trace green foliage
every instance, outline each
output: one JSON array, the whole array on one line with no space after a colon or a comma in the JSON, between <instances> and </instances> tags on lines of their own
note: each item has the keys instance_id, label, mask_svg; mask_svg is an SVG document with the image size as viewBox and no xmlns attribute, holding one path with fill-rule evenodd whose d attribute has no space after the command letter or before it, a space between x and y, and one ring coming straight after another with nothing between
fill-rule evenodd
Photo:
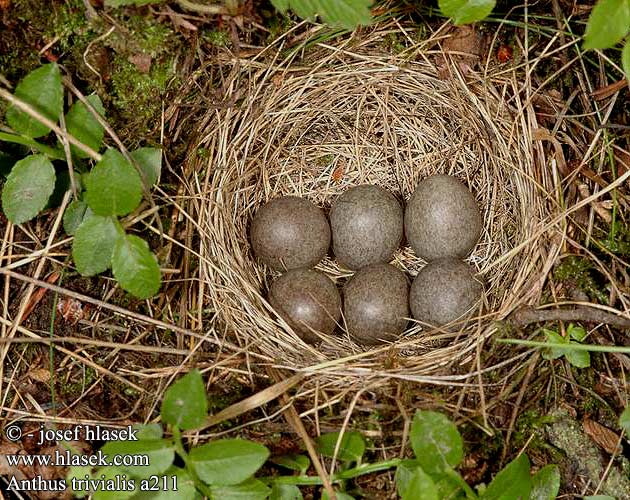
<instances>
[{"instance_id":1,"label":"green foliage","mask_svg":"<svg viewBox=\"0 0 630 500\"><path fill-rule=\"evenodd\" d=\"M268 500L303 500L302 493L296 485L286 484L282 484L274 483Z\"/></svg>"},{"instance_id":2,"label":"green foliage","mask_svg":"<svg viewBox=\"0 0 630 500\"><path fill-rule=\"evenodd\" d=\"M411 427L410 436L412 448L421 467L430 474L438 474L450 468L456 467L463 458L463 440L456 427L446 416L440 413L429 411L415 413Z\"/></svg>"},{"instance_id":3,"label":"green foliage","mask_svg":"<svg viewBox=\"0 0 630 500\"><path fill-rule=\"evenodd\" d=\"M532 487L530 495L530 500L555 500L555 499L560 487L560 474L558 466L554 464L550 464L540 469L532 478Z\"/></svg>"},{"instance_id":4,"label":"green foliage","mask_svg":"<svg viewBox=\"0 0 630 500\"><path fill-rule=\"evenodd\" d=\"M349 463L353 462L360 463L365 450L365 441L362 435L356 431L349 431L344 433L339 444L336 456L338 460ZM335 432L322 435L316 439L316 443L318 452L327 457L333 458L335 455L335 449L339 440L340 433Z\"/></svg>"},{"instance_id":5,"label":"green foliage","mask_svg":"<svg viewBox=\"0 0 630 500\"><path fill-rule=\"evenodd\" d=\"M588 21L584 36L584 49L602 49L611 47L623 40L630 30L630 2L627 0L599 0L593 8Z\"/></svg>"},{"instance_id":6,"label":"green foliage","mask_svg":"<svg viewBox=\"0 0 630 500\"><path fill-rule=\"evenodd\" d=\"M497 0L439 0L438 5L443 14L452 18L455 24L466 24L482 20L491 13L495 6Z\"/></svg>"},{"instance_id":7,"label":"green foliage","mask_svg":"<svg viewBox=\"0 0 630 500\"><path fill-rule=\"evenodd\" d=\"M589 351L572 349L571 346L578 344L585 338L586 334L584 328L570 324L567 330L567 337L564 337L555 331L547 329L543 329L543 333L545 333L547 342L553 344L563 344L569 347L558 347L556 346L543 350L543 358L550 360L557 359L564 356L570 364L578 368L585 368L590 366L590 355Z\"/></svg>"},{"instance_id":8,"label":"green foliage","mask_svg":"<svg viewBox=\"0 0 630 500\"><path fill-rule=\"evenodd\" d=\"M512 500L516 499L527 500L530 494L532 486L532 480L530 474L530 462L526 455L521 454L496 475L481 497L482 500Z\"/></svg>"},{"instance_id":9,"label":"green foliage","mask_svg":"<svg viewBox=\"0 0 630 500\"><path fill-rule=\"evenodd\" d=\"M285 12L290 9L303 18L313 18L316 16L320 16L324 22L333 26L340 27L347 29L353 29L359 25L367 25L371 23L371 18L370 7L374 0L271 0L274 7L281 12Z\"/></svg>"},{"instance_id":10,"label":"green foliage","mask_svg":"<svg viewBox=\"0 0 630 500\"><path fill-rule=\"evenodd\" d=\"M183 430L191 429L202 426L206 419L208 408L205 390L201 375L198 370L193 370L173 384L166 392L162 403L161 412L162 418L164 422Z\"/></svg>"},{"instance_id":11,"label":"green foliage","mask_svg":"<svg viewBox=\"0 0 630 500\"><path fill-rule=\"evenodd\" d=\"M63 111L63 92L58 64L52 63L40 67L31 72L17 85L14 96L28 104L47 119L53 122L58 120ZM7 124L16 132L31 138L42 137L50 132L50 128L29 115L13 106L9 106L6 115Z\"/></svg>"},{"instance_id":12,"label":"green foliage","mask_svg":"<svg viewBox=\"0 0 630 500\"><path fill-rule=\"evenodd\" d=\"M630 436L630 407L626 407L622 413L619 418L619 424L620 426L626 434L626 436Z\"/></svg>"},{"instance_id":13,"label":"green foliage","mask_svg":"<svg viewBox=\"0 0 630 500\"><path fill-rule=\"evenodd\" d=\"M129 153L139 171L117 150L109 149L101 156L96 153L103 147L104 127L83 101L76 101L64 116L67 134L92 150L92 159L98 160L90 172L90 155L73 145L70 146L77 197L69 203L63 215L63 225L67 234L75 236L72 252L77 270L84 276L91 276L105 271L112 267L114 276L122 288L140 298L148 298L159 291L161 277L158 263L145 241L136 236L126 236L116 217L129 214L139 206L143 191L143 177L147 188L158 181L161 168L161 150L154 148L141 148ZM12 224L22 224L34 218L45 208L60 203L64 192L69 186L70 170L56 172L51 160L67 160L59 136L55 148L34 139L50 133L50 128L12 105L6 112L7 123L13 131L0 132L0 140L27 146L41 154L32 154L18 161L2 155L2 164L9 162L11 168L2 192L2 209ZM48 64L36 69L27 75L16 87L15 96L52 122L58 122L64 111L63 85L57 64ZM95 112L104 117L104 110L99 96L91 95L85 98Z\"/></svg>"},{"instance_id":14,"label":"green foliage","mask_svg":"<svg viewBox=\"0 0 630 500\"><path fill-rule=\"evenodd\" d=\"M35 217L45 206L55 187L55 171L53 166L46 156L39 154L29 156L19 161L15 164L8 177L2 192L2 207L7 218L15 224L21 224Z\"/></svg>"}]
</instances>

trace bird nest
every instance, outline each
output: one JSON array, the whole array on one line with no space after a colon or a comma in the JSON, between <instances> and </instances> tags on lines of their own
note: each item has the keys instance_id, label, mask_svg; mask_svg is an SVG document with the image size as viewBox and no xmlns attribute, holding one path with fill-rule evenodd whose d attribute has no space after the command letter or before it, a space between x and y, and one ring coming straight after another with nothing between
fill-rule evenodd
<instances>
[{"instance_id":1,"label":"bird nest","mask_svg":"<svg viewBox=\"0 0 630 500\"><path fill-rule=\"evenodd\" d=\"M229 68L222 84L231 98L206 113L197 146L207 151L198 166L194 183L199 197L200 261L204 298L215 313L217 329L243 348L263 354L277 367L348 378L393 377L432 382L462 380L477 369L482 344L497 331L497 324L519 305L537 302L553 248L545 229L556 208L552 177L539 166L545 159L534 155L529 124L530 103L521 100L522 87L513 70L504 68L463 75L460 67L441 52L437 40L423 41L396 55L387 51L379 28L361 37L349 36L286 55L281 40L253 59L228 61ZM369 347L355 343L341 330L316 345L306 345L276 313L266 298L276 273L254 258L248 236L251 219L261 205L275 197L291 194L307 198L327 211L335 198L352 186L367 183L384 187L404 203L420 180L437 172L457 176L472 190L482 211L484 227L481 239L467 260L484 282L484 297L474 316L456 331L433 330L413 321L397 342ZM404 242L392 262L412 279L425 264ZM342 287L352 274L339 268L332 253L316 267Z\"/></svg>"}]
</instances>

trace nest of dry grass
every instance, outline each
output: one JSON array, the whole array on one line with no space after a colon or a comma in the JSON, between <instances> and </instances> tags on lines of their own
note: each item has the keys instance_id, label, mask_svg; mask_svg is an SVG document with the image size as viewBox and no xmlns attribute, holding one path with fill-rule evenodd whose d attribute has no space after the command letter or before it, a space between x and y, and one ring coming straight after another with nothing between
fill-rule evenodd
<instances>
[{"instance_id":1,"label":"nest of dry grass","mask_svg":"<svg viewBox=\"0 0 630 500\"><path fill-rule=\"evenodd\" d=\"M206 175L191 182L201 202L196 216L200 228L202 293L229 338L249 350L258 351L275 360L275 366L355 381L375 377L393 377L438 383L462 381L478 369L480 346L497 331L497 323L520 305L536 303L558 247L550 241L549 223L559 211L552 176L540 167L545 158L534 158L529 102L522 102L522 82L517 81L515 70L495 69L482 76L472 73L465 76L449 58L442 69L435 65L440 52L439 35L414 45L401 54L390 54L382 42L388 27L380 27L358 39L350 36L315 45L303 52L283 55L282 39L248 62L232 61L232 69L224 85L233 99L229 105L206 111L198 146L210 151L195 170ZM379 184L405 202L419 181L434 173L447 173L461 178L476 196L484 217L483 236L468 260L485 283L485 295L477 314L456 333L427 329L415 322L397 342L370 349L357 344L342 333L313 346L303 343L272 309L265 297L275 274L253 257L248 238L249 223L259 206L275 196L298 194L327 209L335 197L350 187L362 183ZM413 278L425 263L404 245L396 254L393 263ZM351 276L328 257L317 267L341 286Z\"/></svg>"}]
</instances>

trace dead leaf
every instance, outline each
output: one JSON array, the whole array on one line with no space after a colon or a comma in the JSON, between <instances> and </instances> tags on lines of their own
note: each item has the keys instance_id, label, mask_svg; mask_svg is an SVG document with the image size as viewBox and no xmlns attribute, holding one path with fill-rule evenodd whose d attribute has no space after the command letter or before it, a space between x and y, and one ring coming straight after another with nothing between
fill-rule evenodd
<instances>
[{"instance_id":1,"label":"dead leaf","mask_svg":"<svg viewBox=\"0 0 630 500\"><path fill-rule=\"evenodd\" d=\"M8 10L10 6L11 2L11 0L0 0L0 10Z\"/></svg>"},{"instance_id":2,"label":"dead leaf","mask_svg":"<svg viewBox=\"0 0 630 500\"><path fill-rule=\"evenodd\" d=\"M149 73L152 63L152 57L147 54L138 53L140 54L133 54L128 57L128 61L136 66L136 67L140 73Z\"/></svg>"},{"instance_id":3,"label":"dead leaf","mask_svg":"<svg viewBox=\"0 0 630 500\"><path fill-rule=\"evenodd\" d=\"M621 449L619 435L615 432L593 420L586 418L583 422L583 430L592 440L609 454L621 453Z\"/></svg>"},{"instance_id":4,"label":"dead leaf","mask_svg":"<svg viewBox=\"0 0 630 500\"><path fill-rule=\"evenodd\" d=\"M595 90L590 94L592 98L598 101L603 100L613 95L622 89L627 85L628 82L625 78L609 85L599 88Z\"/></svg>"},{"instance_id":5,"label":"dead leaf","mask_svg":"<svg viewBox=\"0 0 630 500\"><path fill-rule=\"evenodd\" d=\"M42 383L48 384L50 381L50 370L42 368L37 368L28 370L28 376L32 379Z\"/></svg>"}]
</instances>

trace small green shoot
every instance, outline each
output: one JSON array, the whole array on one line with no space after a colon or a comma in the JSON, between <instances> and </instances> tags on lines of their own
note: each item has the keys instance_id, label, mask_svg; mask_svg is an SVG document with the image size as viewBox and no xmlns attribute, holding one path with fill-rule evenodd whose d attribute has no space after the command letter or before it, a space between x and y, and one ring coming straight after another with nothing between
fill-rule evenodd
<instances>
[{"instance_id":1,"label":"small green shoot","mask_svg":"<svg viewBox=\"0 0 630 500\"><path fill-rule=\"evenodd\" d=\"M567 327L567 336L564 337L554 330L546 329L542 329L547 338L547 342L555 344L565 344L570 348L558 347L550 347L542 352L543 358L549 360L557 359L564 356L570 364L578 368L586 368L590 366L590 355L588 351L571 349L571 347L582 342L586 336L585 328L571 324Z\"/></svg>"}]
</instances>

